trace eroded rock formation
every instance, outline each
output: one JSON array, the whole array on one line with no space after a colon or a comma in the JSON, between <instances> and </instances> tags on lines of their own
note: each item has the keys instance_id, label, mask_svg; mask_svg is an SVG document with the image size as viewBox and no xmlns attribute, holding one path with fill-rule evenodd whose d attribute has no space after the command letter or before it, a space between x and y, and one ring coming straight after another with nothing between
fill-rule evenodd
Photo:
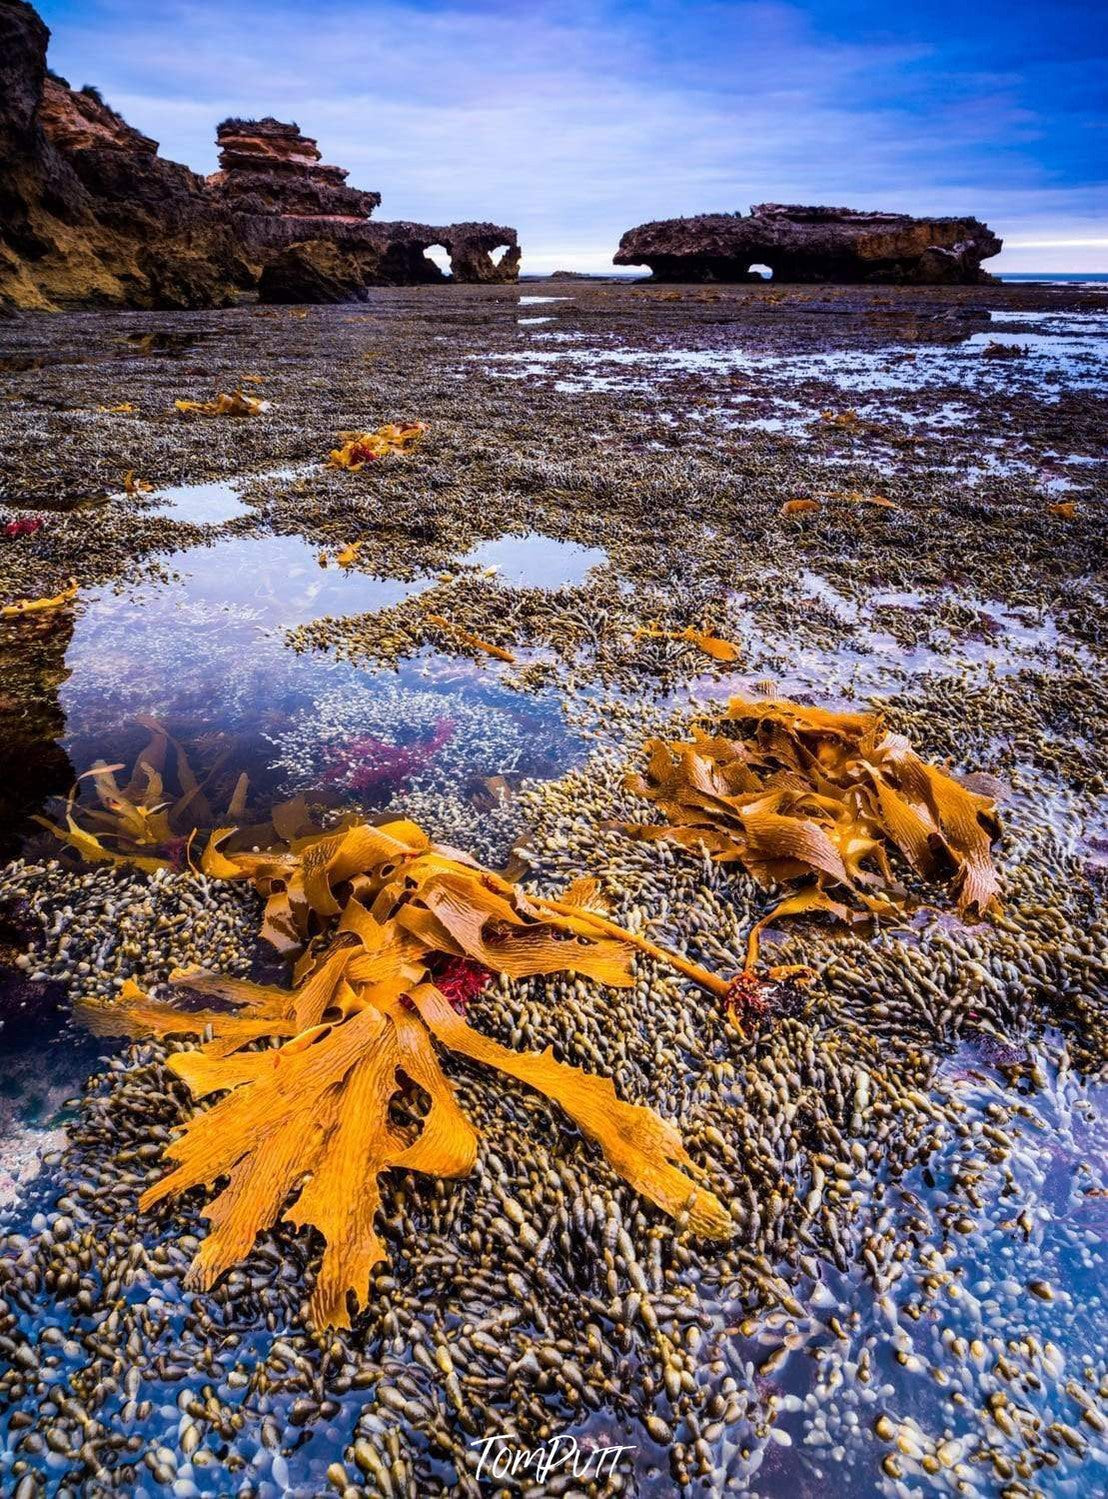
<instances>
[{"instance_id":1,"label":"eroded rock formation","mask_svg":"<svg viewBox=\"0 0 1108 1499\"><path fill-rule=\"evenodd\" d=\"M161 159L154 142L134 131L92 93L75 91L46 72L47 27L23 0L0 0L0 299L23 309L108 305L173 307L219 305L229 298L242 270L230 223L207 203L201 179L183 166Z\"/></svg>"},{"instance_id":2,"label":"eroded rock formation","mask_svg":"<svg viewBox=\"0 0 1108 1499\"><path fill-rule=\"evenodd\" d=\"M343 250L332 240L316 239L296 242L274 256L262 268L258 284L259 301L269 304L335 304L359 300L365 294L366 276L364 264L355 256Z\"/></svg>"},{"instance_id":3,"label":"eroded rock formation","mask_svg":"<svg viewBox=\"0 0 1108 1499\"><path fill-rule=\"evenodd\" d=\"M297 125L268 118L257 121L228 120L217 128L221 169L207 179L207 189L234 214L242 239L259 266L259 295L263 301L327 302L356 299L367 285L432 284L448 278L426 251L440 245L449 257L452 277L457 281L486 283L517 280L519 253L515 229L487 223L432 225L413 222L370 220L381 195L347 187L343 168L322 164L316 142L302 134ZM495 261L495 252L503 247L504 255Z\"/></svg>"},{"instance_id":4,"label":"eroded rock formation","mask_svg":"<svg viewBox=\"0 0 1108 1499\"><path fill-rule=\"evenodd\" d=\"M347 186L345 169L322 163L317 144L294 125L268 117L256 121L226 120L218 128L219 170L206 179L159 155L157 143L129 126L93 89L75 90L45 69L48 29L25 0L0 0L0 309L104 306L197 307L224 305L256 289L267 300L326 301L357 299L367 286L441 281L445 275L425 251L436 244L445 248L456 281L511 282L518 276L519 250L515 230L485 222L437 225L371 220L381 195Z\"/></svg>"},{"instance_id":5,"label":"eroded rock formation","mask_svg":"<svg viewBox=\"0 0 1108 1499\"><path fill-rule=\"evenodd\" d=\"M974 284L990 280L980 262L999 253L1003 242L976 218L915 218L910 215L835 208L764 204L754 206L749 214L711 214L646 223L624 233L614 260L615 265L648 265L656 279L670 281L744 281L761 279L751 266L768 265L776 279L792 282L935 284Z\"/></svg>"},{"instance_id":6,"label":"eroded rock formation","mask_svg":"<svg viewBox=\"0 0 1108 1499\"><path fill-rule=\"evenodd\" d=\"M302 134L297 125L267 117L257 121L227 120L217 127L216 140L220 149L219 170L206 179L206 189L235 212L256 215L275 214L360 221L368 218L381 201L381 194L346 187L347 171L339 167L323 164L315 140Z\"/></svg>"}]
</instances>

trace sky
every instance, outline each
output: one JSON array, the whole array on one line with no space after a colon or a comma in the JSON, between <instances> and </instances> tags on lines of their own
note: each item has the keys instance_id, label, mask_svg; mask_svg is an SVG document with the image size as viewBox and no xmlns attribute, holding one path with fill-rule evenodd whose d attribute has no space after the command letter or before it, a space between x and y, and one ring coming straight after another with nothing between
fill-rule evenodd
<instances>
[{"instance_id":1,"label":"sky","mask_svg":"<svg viewBox=\"0 0 1108 1499\"><path fill-rule=\"evenodd\" d=\"M743 211L762 201L828 204L926 214L977 214L1005 239L1005 250L987 265L992 271L1108 271L1108 0L799 0L683 0L393 0L384 4L327 0L46 0L38 7L53 31L49 63L76 87L93 82L130 123L160 141L163 154L205 173L215 169L214 126L224 116L276 115L317 138L325 161L349 168L351 184L383 193L378 216L438 223L483 218L518 227L526 272L607 270L622 231L645 220L702 212Z\"/></svg>"}]
</instances>

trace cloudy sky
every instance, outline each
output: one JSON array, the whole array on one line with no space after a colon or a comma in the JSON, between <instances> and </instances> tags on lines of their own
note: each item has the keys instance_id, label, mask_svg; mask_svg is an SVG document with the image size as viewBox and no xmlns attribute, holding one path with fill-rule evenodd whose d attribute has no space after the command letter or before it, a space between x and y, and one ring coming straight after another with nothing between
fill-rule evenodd
<instances>
[{"instance_id":1,"label":"cloudy sky","mask_svg":"<svg viewBox=\"0 0 1108 1499\"><path fill-rule=\"evenodd\" d=\"M417 0L383 4L329 0L45 0L38 6L53 31L50 62L75 85L94 82L129 121L161 142L163 153L205 173L215 168L214 124L228 114L294 119L319 142L325 160L349 167L351 184L382 191L381 216L438 222L484 217L518 226L527 270L605 270L622 231L643 220L701 211L744 210L758 201L814 202L925 213L977 213L1004 236L1006 247L993 270L1108 270L1108 0L752 0Z\"/></svg>"}]
</instances>

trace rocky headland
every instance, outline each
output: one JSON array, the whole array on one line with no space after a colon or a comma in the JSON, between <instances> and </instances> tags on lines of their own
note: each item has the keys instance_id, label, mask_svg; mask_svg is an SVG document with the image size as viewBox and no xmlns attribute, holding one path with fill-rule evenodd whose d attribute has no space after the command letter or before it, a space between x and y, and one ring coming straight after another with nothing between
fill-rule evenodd
<instances>
[{"instance_id":1,"label":"rocky headland","mask_svg":"<svg viewBox=\"0 0 1108 1499\"><path fill-rule=\"evenodd\" d=\"M751 266L768 265L775 279L789 282L870 283L938 285L977 284L991 279L980 262L999 253L1003 242L984 224L972 217L917 218L904 214L831 207L762 204L743 214L709 214L644 223L624 233L613 263L624 266L648 265L656 280L684 282L741 282L761 279Z\"/></svg>"},{"instance_id":2,"label":"rocky headland","mask_svg":"<svg viewBox=\"0 0 1108 1499\"><path fill-rule=\"evenodd\" d=\"M483 283L516 280L520 253L515 229L484 221L443 225L370 221L381 194L346 186L346 170L323 163L316 143L295 125L267 117L257 121L226 120L217 129L220 169L206 179L159 154L157 142L133 129L89 87L77 90L46 67L48 28L25 0L0 0L0 308L43 310L78 307L199 308L226 305L251 292L276 302L356 300L368 285L435 283L446 275L424 251L440 244L449 257L454 280Z\"/></svg>"}]
</instances>

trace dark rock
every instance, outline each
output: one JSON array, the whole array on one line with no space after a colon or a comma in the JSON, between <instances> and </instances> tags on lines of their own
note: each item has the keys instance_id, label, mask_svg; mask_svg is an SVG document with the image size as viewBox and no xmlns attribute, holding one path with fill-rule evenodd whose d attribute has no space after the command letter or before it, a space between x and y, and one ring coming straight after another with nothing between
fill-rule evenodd
<instances>
[{"instance_id":1,"label":"dark rock","mask_svg":"<svg viewBox=\"0 0 1108 1499\"><path fill-rule=\"evenodd\" d=\"M215 212L204 196L202 180L183 166L161 159L153 142L132 129L92 94L74 91L45 72L48 31L34 10L20 0L0 0L0 296L18 307L47 310L69 306L178 307L225 304L248 274L226 216Z\"/></svg>"},{"instance_id":2,"label":"dark rock","mask_svg":"<svg viewBox=\"0 0 1108 1499\"><path fill-rule=\"evenodd\" d=\"M520 253L514 229L478 222L440 226L370 221L381 195L348 187L344 169L322 163L316 143L294 124L272 119L224 121L217 129L221 168L207 180L158 154L157 143L130 126L91 89L76 91L46 68L47 27L25 0L0 0L0 308L53 309L96 306L175 308L226 305L265 281L265 298L289 300L298 285L307 300L348 300L368 284L433 283L444 275L424 251L437 243L446 247L455 280L492 283L517 280Z\"/></svg>"},{"instance_id":3,"label":"dark rock","mask_svg":"<svg viewBox=\"0 0 1108 1499\"><path fill-rule=\"evenodd\" d=\"M712 214L646 223L624 233L613 262L618 265L649 265L656 279L668 281L756 281L762 279L749 268L755 264L768 265L776 279L791 282L938 284L973 284L990 281L980 262L999 253L1003 242L976 218L915 218L908 215L835 208L764 204L754 206L749 214Z\"/></svg>"},{"instance_id":4,"label":"dark rock","mask_svg":"<svg viewBox=\"0 0 1108 1499\"><path fill-rule=\"evenodd\" d=\"M346 171L340 167L321 164L316 141L303 135L295 123L284 123L267 116L259 121L226 120L217 127L220 169L206 180L208 191L234 211L249 214L282 214L300 217L324 217L362 220L369 217L380 202L381 194L345 187Z\"/></svg>"},{"instance_id":5,"label":"dark rock","mask_svg":"<svg viewBox=\"0 0 1108 1499\"><path fill-rule=\"evenodd\" d=\"M366 238L375 242L381 253L378 275L383 282L391 284L430 283L447 279L444 273L424 252L433 246L441 246L450 258L451 274L455 281L490 284L515 282L518 278L520 252L515 229L486 222L466 222L440 226L400 221L368 224ZM500 246L506 250L499 262L494 262L493 255Z\"/></svg>"},{"instance_id":6,"label":"dark rock","mask_svg":"<svg viewBox=\"0 0 1108 1499\"><path fill-rule=\"evenodd\" d=\"M280 252L263 267L258 284L258 301L268 304L334 304L359 300L365 297L364 273L356 257L342 250L332 241L315 239L299 242Z\"/></svg>"}]
</instances>

